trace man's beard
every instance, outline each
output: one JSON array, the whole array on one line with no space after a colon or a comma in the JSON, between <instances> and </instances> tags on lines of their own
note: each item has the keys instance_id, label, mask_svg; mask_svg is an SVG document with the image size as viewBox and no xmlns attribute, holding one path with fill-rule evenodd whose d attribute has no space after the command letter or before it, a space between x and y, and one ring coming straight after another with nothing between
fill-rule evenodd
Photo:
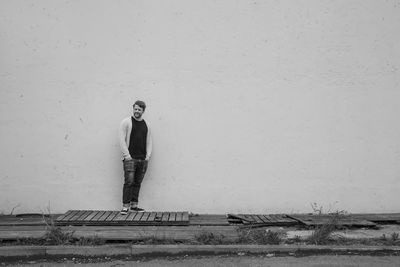
<instances>
[{"instance_id":1,"label":"man's beard","mask_svg":"<svg viewBox=\"0 0 400 267\"><path fill-rule=\"evenodd\" d=\"M140 117L141 119L141 114L139 113L134 113L135 118L139 119Z\"/></svg>"}]
</instances>

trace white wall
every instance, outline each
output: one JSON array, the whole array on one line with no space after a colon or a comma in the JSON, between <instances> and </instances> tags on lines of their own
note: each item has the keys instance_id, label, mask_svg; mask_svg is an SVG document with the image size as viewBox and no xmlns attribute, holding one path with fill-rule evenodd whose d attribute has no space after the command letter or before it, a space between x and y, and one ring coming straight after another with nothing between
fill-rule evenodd
<instances>
[{"instance_id":1,"label":"white wall","mask_svg":"<svg viewBox=\"0 0 400 267\"><path fill-rule=\"evenodd\" d=\"M69 209L120 209L123 178L117 134L120 121L131 114L131 104L138 98L149 104L144 118L153 126L154 155L141 192L140 205L149 210L185 210L202 213L251 212L311 212L310 203L315 202L331 210L342 209L352 212L399 212L400 170L400 90L400 1L322 1L318 0L290 1L187 1L183 0L123 1L0 1L0 212L7 213L17 206L14 212L41 212L50 204L52 212L63 212Z\"/></svg>"}]
</instances>

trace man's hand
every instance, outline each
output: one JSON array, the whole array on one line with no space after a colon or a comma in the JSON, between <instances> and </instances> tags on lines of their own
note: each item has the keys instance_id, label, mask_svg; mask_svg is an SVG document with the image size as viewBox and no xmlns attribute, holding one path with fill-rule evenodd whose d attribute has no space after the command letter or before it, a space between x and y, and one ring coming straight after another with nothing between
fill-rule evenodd
<instances>
[{"instance_id":1,"label":"man's hand","mask_svg":"<svg viewBox=\"0 0 400 267\"><path fill-rule=\"evenodd\" d=\"M132 157L130 156L127 157L123 160L128 160L126 161L131 160L132 160Z\"/></svg>"},{"instance_id":2,"label":"man's hand","mask_svg":"<svg viewBox=\"0 0 400 267\"><path fill-rule=\"evenodd\" d=\"M148 160L146 159L143 163L143 172L145 173L147 171L148 165Z\"/></svg>"}]
</instances>

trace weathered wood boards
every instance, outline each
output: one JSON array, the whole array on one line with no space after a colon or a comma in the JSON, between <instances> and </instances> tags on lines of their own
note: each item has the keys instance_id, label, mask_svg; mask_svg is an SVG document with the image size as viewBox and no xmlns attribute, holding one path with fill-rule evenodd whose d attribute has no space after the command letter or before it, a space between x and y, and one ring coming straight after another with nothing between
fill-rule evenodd
<instances>
[{"instance_id":1,"label":"weathered wood boards","mask_svg":"<svg viewBox=\"0 0 400 267\"><path fill-rule=\"evenodd\" d=\"M400 213L391 213L379 214L375 214L369 213L371 214L351 214L352 217L355 218L362 220L365 220L373 222L380 224L400 224Z\"/></svg>"},{"instance_id":2,"label":"weathered wood boards","mask_svg":"<svg viewBox=\"0 0 400 267\"><path fill-rule=\"evenodd\" d=\"M0 226L20 225L45 225L45 217L43 216L23 216L7 215L3 215L1 216L0 217Z\"/></svg>"},{"instance_id":3,"label":"weathered wood boards","mask_svg":"<svg viewBox=\"0 0 400 267\"><path fill-rule=\"evenodd\" d=\"M324 214L313 215L309 214L295 214L291 215L287 215L288 217L298 221L304 225L311 227L315 227L320 226L325 224L334 223L338 227L375 227L376 225L375 223L367 220L361 219L351 215Z\"/></svg>"},{"instance_id":4,"label":"weathered wood boards","mask_svg":"<svg viewBox=\"0 0 400 267\"><path fill-rule=\"evenodd\" d=\"M205 225L226 226L230 225L226 215L218 214L192 214L194 215L190 215L190 225Z\"/></svg>"},{"instance_id":5,"label":"weathered wood boards","mask_svg":"<svg viewBox=\"0 0 400 267\"><path fill-rule=\"evenodd\" d=\"M189 217L188 212L130 212L125 215L121 215L119 211L105 211L75 210L71 210L58 217L55 221L57 225L163 225L167 226L172 225L189 225Z\"/></svg>"},{"instance_id":6,"label":"weathered wood boards","mask_svg":"<svg viewBox=\"0 0 400 267\"><path fill-rule=\"evenodd\" d=\"M269 226L292 226L298 224L298 221L294 219L290 218L283 214L270 214L266 215L256 214L228 214L227 216L228 220L232 223L239 223L245 225Z\"/></svg>"},{"instance_id":7,"label":"weathered wood boards","mask_svg":"<svg viewBox=\"0 0 400 267\"><path fill-rule=\"evenodd\" d=\"M230 214L226 215L220 214L189 214L186 212L174 212L172 216L170 212L150 212L137 214L133 212L125 216L118 216L119 211L102 211L98 210L88 211L71 210L64 214L54 214L50 215L34 214L4 215L0 215L0 227L5 226L25 226L45 225L54 221L60 225L164 225L217 225L221 226L234 225L244 225L248 226L252 225L263 226L282 226L303 225L312 227L327 222L329 216L323 215L297 214L284 215L271 214L273 215L242 214ZM373 227L373 223L380 224L400 224L400 213L388 213L386 214L350 214L349 217L342 217L338 224L347 227ZM73 218L77 223L70 222Z\"/></svg>"}]
</instances>

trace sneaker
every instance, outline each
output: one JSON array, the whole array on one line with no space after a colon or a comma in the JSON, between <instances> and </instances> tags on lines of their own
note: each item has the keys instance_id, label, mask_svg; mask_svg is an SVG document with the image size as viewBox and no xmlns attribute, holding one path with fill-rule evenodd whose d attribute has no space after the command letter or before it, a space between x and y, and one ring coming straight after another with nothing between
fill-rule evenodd
<instances>
[{"instance_id":1,"label":"sneaker","mask_svg":"<svg viewBox=\"0 0 400 267\"><path fill-rule=\"evenodd\" d=\"M129 208L125 207L124 206L120 212L121 215L125 215L128 214L129 210Z\"/></svg>"},{"instance_id":2,"label":"sneaker","mask_svg":"<svg viewBox=\"0 0 400 267\"><path fill-rule=\"evenodd\" d=\"M141 208L137 207L130 207L130 211L137 212L144 212L145 210Z\"/></svg>"}]
</instances>

